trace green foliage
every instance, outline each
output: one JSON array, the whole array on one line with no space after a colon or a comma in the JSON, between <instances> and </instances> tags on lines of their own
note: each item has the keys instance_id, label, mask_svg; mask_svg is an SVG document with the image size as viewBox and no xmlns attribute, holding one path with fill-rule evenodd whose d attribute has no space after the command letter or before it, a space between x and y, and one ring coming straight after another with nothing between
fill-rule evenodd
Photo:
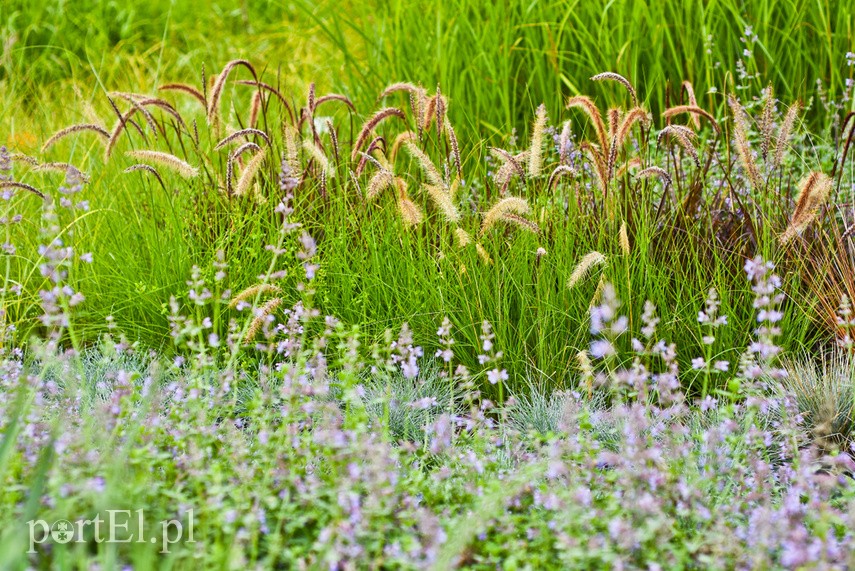
<instances>
[{"instance_id":1,"label":"green foliage","mask_svg":"<svg viewBox=\"0 0 855 571\"><path fill-rule=\"evenodd\" d=\"M844 83L854 72L845 66L844 54L855 51L855 9L845 0L827 2L754 0L750 2L697 0L674 2L624 0L556 2L552 1L390 0L369 3L357 16L343 20L334 0L303 8L323 24L322 29L330 38L332 53L349 61L365 62L340 78L340 84L363 90L354 95L370 97L392 81L422 82L428 88L439 82L458 108L451 113L468 135L502 135L512 126L521 132L526 128L531 109L544 102L552 114L562 107L564 96L591 93L587 78L606 70L623 74L640 87L640 96L655 115L679 101L681 82L691 81L703 107L721 110L726 104L721 94L740 84L758 90L770 81L783 101L812 100L818 80L836 98L845 91ZM619 86L604 85L593 91L611 105L623 100ZM825 126L821 108L815 103L812 124ZM746 78L737 76L738 61L744 62ZM749 27L753 36L745 38Z\"/></svg>"},{"instance_id":2,"label":"green foliage","mask_svg":"<svg viewBox=\"0 0 855 571\"><path fill-rule=\"evenodd\" d=\"M182 295L192 266L208 268L221 250L229 260L229 288L235 292L254 284L267 267L276 218L263 208L223 201L216 191L225 170L225 154L210 151L217 137L192 99L155 91L165 81L186 81L200 86L203 64L209 81L228 59L247 56L299 108L308 82L353 96L360 114L326 105L345 148L383 87L396 80L421 81L428 89L439 83L450 102L449 115L462 136L464 183L461 188L462 227L475 236L480 218L497 197L486 161L490 145L522 150L536 103L546 102L553 128L570 118L578 135L587 120L572 112L559 112L564 96L593 91L601 102L626 101L622 86L587 82L590 76L609 67L630 76L656 117L665 104L667 83L671 81L673 104L680 79L692 79L702 105L723 116L723 90L741 86L747 108L768 79L783 102L813 96L813 78L822 78L829 97L838 98L854 67L845 65L845 52L852 49L848 5L792 5L790 10L775 10L761 1L744 11L732 3L699 4L618 2L501 4L396 2L365 6L258 3L215 3L200 11L181 3L154 2L136 9L92 0L74 10L32 3L4 3L2 20L7 40L0 62L3 136L12 150L70 162L93 175L86 192L91 210L61 215L66 240L78 253L92 253L93 263L76 263L70 280L87 298L72 316L81 343L92 344L103 334L108 316L136 343L168 351L168 300ZM655 206L660 192L653 183L626 188L614 220L578 207L578 194L594 195L589 181L545 190L545 180L510 190L529 199L544 238L502 228L481 240L495 264L484 265L471 245L457 252L452 231L418 191L418 166L398 158L398 166L413 176L411 192L428 213L424 228L406 232L391 197L363 205L343 163L325 198L312 179L294 197L300 220L318 241L322 259L316 283L318 308L360 328L369 339L379 339L385 330L407 320L425 350L436 350L435 329L446 314L461 332L455 351L470 368L476 362L479 323L492 323L515 389L523 390L528 376L561 389L575 372L574 355L586 345L588 309L600 275L566 289L567 276L586 252L599 250L612 260L600 273L617 288L631 316L639 316L647 299L663 312L663 332L685 350L683 366L699 348L702 334L695 318L709 287L719 290L734 322L714 349L720 358L736 361L731 347L743 347L753 329L750 295L729 244L715 248L702 216L686 222L676 210L661 220ZM123 136L111 161L105 164L98 141L87 133L68 138L41 155L37 147L61 126L96 119L109 129L116 120L106 94L115 91L135 91L168 96L185 117L195 119L202 140L198 150L170 134L155 141ZM751 204L762 234L757 250L788 268L787 350L806 348L828 336L813 326L816 303L800 281L799 271L775 246L775 234L791 213L789 202L769 197L794 194L793 177L787 171ZM36 330L40 287L36 201L20 202L25 218L13 240L19 251L8 267L24 293L6 303L22 342ZM164 170L165 189L142 172L124 174L123 150L152 147L157 143L203 167L203 177L188 184ZM830 165L835 150L834 136L805 139L801 131L788 170ZM225 96L237 121L243 124L250 104L248 88L230 85ZM831 105L825 115L816 99L807 116L810 124L830 126L839 109ZM57 173L27 172L26 182L50 191L61 183ZM634 245L628 255L621 252L616 233L621 219L629 220ZM271 104L263 110L263 128L277 135L281 113ZM266 164L260 182L270 198L275 194L275 164ZM741 57L751 78L724 80ZM438 141L428 152L441 168L449 150ZM646 140L644 161L669 161ZM725 183L701 178L709 201ZM685 386L699 388L693 373L686 373ZM749 24L759 40L740 38ZM271 157L284 151L276 136ZM293 279L282 282L288 297Z\"/></svg>"}]
</instances>

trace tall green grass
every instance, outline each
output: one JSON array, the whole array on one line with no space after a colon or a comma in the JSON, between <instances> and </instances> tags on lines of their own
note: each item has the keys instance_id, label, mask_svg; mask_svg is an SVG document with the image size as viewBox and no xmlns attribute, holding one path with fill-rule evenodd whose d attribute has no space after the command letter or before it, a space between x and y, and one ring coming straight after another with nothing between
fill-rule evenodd
<instances>
[{"instance_id":1,"label":"tall green grass","mask_svg":"<svg viewBox=\"0 0 855 571\"><path fill-rule=\"evenodd\" d=\"M704 106L724 107L723 97L704 94L742 84L758 90L771 82L782 101L808 100L815 96L817 79L838 98L853 70L846 67L844 54L855 50L855 6L845 0L751 0L691 0L675 2L636 0L510 1L484 2L469 0L381 0L369 3L352 19L342 18L336 1L302 4L330 38L332 53L358 63L339 78L341 84L360 88L359 96L374 96L390 79L422 82L427 88L439 83L457 105L453 118L472 133L506 133L509 127L523 128L531 110L543 101L552 112L560 108L564 95L597 94L609 105L622 100L621 88L608 85L592 87L586 79L603 71L618 71L640 87L640 96L656 114L678 98L681 81L690 80ZM737 61L742 60L751 79L735 77ZM757 38L756 44L744 41L749 26ZM822 120L817 112L810 117L816 126Z\"/></svg>"},{"instance_id":2,"label":"tall green grass","mask_svg":"<svg viewBox=\"0 0 855 571\"><path fill-rule=\"evenodd\" d=\"M415 80L432 89L437 82L450 97L452 122L465 137L464 162L467 184L479 198L468 203L471 231L494 196L483 196L488 145L508 146L513 127L524 145L536 103L547 102L552 122L577 116L559 112L565 94L595 93L601 106L626 98L618 85L588 83L588 76L606 69L622 72L633 80L655 116L665 103L670 82L672 104L681 79L692 79L703 104L721 112L723 96L703 94L711 87L745 86L746 101L770 80L782 100L811 96L814 77L837 90L854 69L845 67L844 53L852 48L851 8L844 3L794 4L784 11L757 0L741 8L734 3L562 3L380 2L359 6L214 3L204 12L180 3L156 2L138 10L90 0L72 11L14 2L3 5L4 54L0 66L0 136L16 150L37 154L40 143L59 128L84 119L87 104L109 125L114 120L105 92L119 90L153 93L160 82L175 81L201 82L203 64L210 79L229 58L248 57L299 106L310 80L353 96L359 114L333 113L346 138L371 110L382 87L397 80ZM296 196L297 215L319 242L322 264L316 284L318 309L360 326L373 340L407 320L427 350L436 348L436 328L446 314L458 327L460 359L475 365L480 322L491 321L507 367L522 387L527 379L560 387L575 369L574 355L587 344L588 310L597 277L569 290L566 278L585 253L598 249L612 260L604 272L637 319L647 298L660 307L663 334L687 352L680 355L685 364L701 350L697 315L709 287L716 287L735 322L720 339L720 347L743 347L753 329L751 298L738 261L688 240L653 249L652 212L640 214L630 256L620 254L616 226L594 218L553 216L547 255L538 260L535 252L541 243L530 235L496 233L483 243L496 263L486 267L471 249L456 254L449 228L405 232L390 202L358 206L345 169L328 201L318 201L316 188ZM252 285L267 268L270 254L264 248L276 231L277 218L263 209L230 210L204 182L186 186L167 175L166 190L140 173L122 174L127 161L104 165L100 146L84 136L65 141L48 153L52 160L70 160L94 175L85 192L92 208L63 221L76 252L93 252L94 263L76 266L71 278L88 299L75 313L75 329L88 344L102 335L109 315L134 342L166 349L169 298L182 296L193 265L210 274L218 251L226 252L233 291ZM20 241L19 271L29 280L11 312L32 324L38 315L38 257L25 257L38 247L37 211L32 203ZM788 281L787 345L793 349L814 345L826 335L813 326L814 302L795 276ZM759 39L749 60L742 54L744 26L751 24ZM562 196L542 197L533 204L536 213L563 209ZM731 81L726 75L742 57L756 79ZM62 178L55 175L31 175L28 181L41 188L57 188ZM797 162L809 166L830 157L807 146ZM229 91L239 112L247 107L246 92ZM766 235L762 253L775 258L774 238ZM177 99L181 112L197 112L188 101ZM273 166L264 179L275 185ZM818 117L816 101L808 118Z\"/></svg>"}]
</instances>

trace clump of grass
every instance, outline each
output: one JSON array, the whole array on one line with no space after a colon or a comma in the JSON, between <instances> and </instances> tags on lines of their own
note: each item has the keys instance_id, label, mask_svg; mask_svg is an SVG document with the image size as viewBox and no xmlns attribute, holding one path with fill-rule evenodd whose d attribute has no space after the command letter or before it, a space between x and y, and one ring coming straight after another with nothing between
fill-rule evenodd
<instances>
[{"instance_id":1,"label":"clump of grass","mask_svg":"<svg viewBox=\"0 0 855 571\"><path fill-rule=\"evenodd\" d=\"M618 108L612 107L605 113L606 121L593 101L588 96L575 96L567 99L566 108L581 108L593 123L596 134L596 141L584 141L579 148L588 155L592 163L604 202L608 199L610 186L614 178L619 154L627 142L634 125L649 126L650 120L648 112L637 105L624 113ZM612 79L623 83L621 76L606 73L601 79ZM610 216L614 213L613 201L609 201L606 208ZM634 104L635 103L634 88L630 86Z\"/></svg>"},{"instance_id":2,"label":"clump of grass","mask_svg":"<svg viewBox=\"0 0 855 571\"><path fill-rule=\"evenodd\" d=\"M426 445L429 437L428 428L434 424L441 415L449 413L458 414L462 411L461 403L455 402L451 385L434 364L425 364L415 378L408 378L399 372L394 372L384 375L368 375L363 382L364 392L362 399L370 419L387 430L392 441L413 443L421 447Z\"/></svg>"},{"instance_id":3,"label":"clump of grass","mask_svg":"<svg viewBox=\"0 0 855 571\"><path fill-rule=\"evenodd\" d=\"M834 449L848 451L851 444L855 443L855 359L850 351L836 349L829 353L822 355L818 362L808 354L786 360L784 364L788 374L780 384L795 397L799 410L802 414L804 425L811 439L825 452L830 454Z\"/></svg>"}]
</instances>

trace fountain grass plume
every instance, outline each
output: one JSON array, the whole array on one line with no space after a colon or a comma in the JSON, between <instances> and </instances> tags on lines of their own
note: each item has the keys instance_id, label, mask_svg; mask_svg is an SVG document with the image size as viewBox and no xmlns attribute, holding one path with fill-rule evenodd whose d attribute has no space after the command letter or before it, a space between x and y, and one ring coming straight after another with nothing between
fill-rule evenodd
<instances>
[{"instance_id":1,"label":"fountain grass plume","mask_svg":"<svg viewBox=\"0 0 855 571\"><path fill-rule=\"evenodd\" d=\"M148 161L167 168L177 173L183 178L188 179L198 176L198 169L192 166L188 163L171 154L163 152L151 150L133 150L124 153L129 157L143 161Z\"/></svg>"},{"instance_id":2,"label":"fountain grass plume","mask_svg":"<svg viewBox=\"0 0 855 571\"><path fill-rule=\"evenodd\" d=\"M570 276L567 282L567 288L574 288L580 281L588 275L592 268L606 264L608 258L598 251L591 251L584 256L576 266Z\"/></svg>"},{"instance_id":3,"label":"fountain grass plume","mask_svg":"<svg viewBox=\"0 0 855 571\"><path fill-rule=\"evenodd\" d=\"M633 105L637 105L637 93L630 81L621 75L613 72L604 72L599 74L595 75L590 78L591 81L614 81L624 86L631 96Z\"/></svg>"},{"instance_id":4,"label":"fountain grass plume","mask_svg":"<svg viewBox=\"0 0 855 571\"><path fill-rule=\"evenodd\" d=\"M253 95L251 102L250 110L249 123L249 127L253 128L257 126L258 119L261 109L263 105L263 93L260 91L256 91Z\"/></svg>"},{"instance_id":5,"label":"fountain grass plume","mask_svg":"<svg viewBox=\"0 0 855 571\"><path fill-rule=\"evenodd\" d=\"M635 107L626 113L621 121L616 134L618 145L623 146L628 139L633 126L637 123L646 128L650 123L650 117L647 111L640 107Z\"/></svg>"},{"instance_id":6,"label":"fountain grass plume","mask_svg":"<svg viewBox=\"0 0 855 571\"><path fill-rule=\"evenodd\" d=\"M528 165L528 175L535 178L541 174L543 158L543 140L548 118L545 105L542 104L538 106L533 124L529 154Z\"/></svg>"},{"instance_id":7,"label":"fountain grass plume","mask_svg":"<svg viewBox=\"0 0 855 571\"><path fill-rule=\"evenodd\" d=\"M692 159L697 167L701 167L701 161L697 150L695 147L689 134L693 135L695 134L685 127L674 125L669 125L662 129L657 136L657 143L660 143L662 139L666 137L677 142Z\"/></svg>"},{"instance_id":8,"label":"fountain grass plume","mask_svg":"<svg viewBox=\"0 0 855 571\"><path fill-rule=\"evenodd\" d=\"M42 146L41 151L44 152L61 139L73 133L82 132L92 132L98 134L103 138L109 140L110 134L101 126L94 124L76 124L65 128L53 134Z\"/></svg>"},{"instance_id":9,"label":"fountain grass plume","mask_svg":"<svg viewBox=\"0 0 855 571\"><path fill-rule=\"evenodd\" d=\"M68 174L70 170L73 175L78 177L85 182L89 181L89 175L72 164L65 162L47 162L45 163L37 164L31 169L35 172L47 171Z\"/></svg>"},{"instance_id":10,"label":"fountain grass plume","mask_svg":"<svg viewBox=\"0 0 855 571\"><path fill-rule=\"evenodd\" d=\"M783 163L784 155L786 151L791 133L801 108L801 102L796 100L790 107L785 115L784 119L780 126L778 136L776 140L773 167L776 170L780 168Z\"/></svg>"},{"instance_id":11,"label":"fountain grass plume","mask_svg":"<svg viewBox=\"0 0 855 571\"><path fill-rule=\"evenodd\" d=\"M694 90L693 85L690 81L686 80L681 83L681 93L685 93L688 107L699 108ZM690 119L695 130L699 130L701 128L701 124L699 115L692 113L690 115Z\"/></svg>"},{"instance_id":12,"label":"fountain grass plume","mask_svg":"<svg viewBox=\"0 0 855 571\"><path fill-rule=\"evenodd\" d=\"M443 215L448 222L457 223L460 219L460 213L454 204L450 193L446 188L430 184L427 184L423 186L432 202Z\"/></svg>"},{"instance_id":13,"label":"fountain grass plume","mask_svg":"<svg viewBox=\"0 0 855 571\"><path fill-rule=\"evenodd\" d=\"M249 61L242 59L236 59L227 63L216 79L212 88L210 100L207 111L207 116L209 124L214 124L219 116L222 93L229 75L234 68L238 66L242 66L249 70L256 82L258 81L258 77L254 67Z\"/></svg>"},{"instance_id":14,"label":"fountain grass plume","mask_svg":"<svg viewBox=\"0 0 855 571\"><path fill-rule=\"evenodd\" d=\"M325 103L333 101L337 101L345 104L351 111L355 111L355 107L352 101L346 96L342 94L330 93L319 97L314 101L313 111L317 109L321 105Z\"/></svg>"},{"instance_id":15,"label":"fountain grass plume","mask_svg":"<svg viewBox=\"0 0 855 571\"><path fill-rule=\"evenodd\" d=\"M760 193L763 189L765 183L754 158L748 139L745 111L733 95L728 95L728 104L732 112L733 118L733 132L737 153L744 171L754 191Z\"/></svg>"},{"instance_id":16,"label":"fountain grass plume","mask_svg":"<svg viewBox=\"0 0 855 571\"><path fill-rule=\"evenodd\" d=\"M458 178L462 178L462 162L458 139L455 131L447 116L445 117L445 129L449 142L451 146L452 156Z\"/></svg>"},{"instance_id":17,"label":"fountain grass plume","mask_svg":"<svg viewBox=\"0 0 855 571\"><path fill-rule=\"evenodd\" d=\"M249 161L241 173L234 191L234 195L238 196L242 196L246 195L256 175L260 169L266 157L266 153L263 149L261 152L256 152Z\"/></svg>"},{"instance_id":18,"label":"fountain grass plume","mask_svg":"<svg viewBox=\"0 0 855 571\"><path fill-rule=\"evenodd\" d=\"M485 214L480 233L483 236L499 221L505 218L506 215L511 214L519 216L524 216L530 212L530 208L528 202L522 198L514 197L507 197L500 200Z\"/></svg>"},{"instance_id":19,"label":"fountain grass plume","mask_svg":"<svg viewBox=\"0 0 855 571\"><path fill-rule=\"evenodd\" d=\"M501 188L503 192L507 190L511 180L516 173L523 180L527 174L523 165L528 161L529 151L523 151L514 156L502 149L496 148L491 148L490 152L504 162L502 166L495 172L494 179L497 185Z\"/></svg>"},{"instance_id":20,"label":"fountain grass plume","mask_svg":"<svg viewBox=\"0 0 855 571\"><path fill-rule=\"evenodd\" d=\"M271 144L270 138L265 131L254 128L247 128L238 130L222 139L215 145L214 149L219 150L230 143L242 137L247 137L254 135L263 139L269 147Z\"/></svg>"},{"instance_id":21,"label":"fountain grass plume","mask_svg":"<svg viewBox=\"0 0 855 571\"><path fill-rule=\"evenodd\" d=\"M320 147L313 141L309 139L305 139L303 142L303 148L308 154L318 165L322 173L328 178L334 177L335 173L332 163Z\"/></svg>"},{"instance_id":22,"label":"fountain grass plume","mask_svg":"<svg viewBox=\"0 0 855 571\"><path fill-rule=\"evenodd\" d=\"M183 83L168 83L158 87L158 90L165 91L176 91L190 95L193 98L197 101L207 110L207 102L203 93L191 85Z\"/></svg>"},{"instance_id":23,"label":"fountain grass plume","mask_svg":"<svg viewBox=\"0 0 855 571\"><path fill-rule=\"evenodd\" d=\"M252 342L270 315L272 315L279 307L282 303L282 299L277 297L268 301L256 312L255 316L251 322L244 338L244 343L248 344Z\"/></svg>"},{"instance_id":24,"label":"fountain grass plume","mask_svg":"<svg viewBox=\"0 0 855 571\"><path fill-rule=\"evenodd\" d=\"M285 109L289 116L290 124L294 125L295 121L294 112L291 105L281 92L271 85L260 81L250 80L237 80L234 84L252 86L261 91L265 91L273 94Z\"/></svg>"},{"instance_id":25,"label":"fountain grass plume","mask_svg":"<svg viewBox=\"0 0 855 571\"><path fill-rule=\"evenodd\" d=\"M395 178L394 173L382 167L369 181L366 192L366 200L370 201L374 199L378 196L385 190L395 185Z\"/></svg>"},{"instance_id":26,"label":"fountain grass plume","mask_svg":"<svg viewBox=\"0 0 855 571\"><path fill-rule=\"evenodd\" d=\"M818 212L830 196L833 184L832 179L824 173L814 171L805 176L800 183L795 208L790 223L781 238L781 243L786 243L799 234L816 218Z\"/></svg>"},{"instance_id":27,"label":"fountain grass plume","mask_svg":"<svg viewBox=\"0 0 855 571\"><path fill-rule=\"evenodd\" d=\"M397 187L398 194L398 198L397 202L400 216L405 225L410 228L417 226L423 221L424 216L420 208L410 198L407 192L407 184L403 179L397 178L395 182Z\"/></svg>"},{"instance_id":28,"label":"fountain grass plume","mask_svg":"<svg viewBox=\"0 0 855 571\"><path fill-rule=\"evenodd\" d=\"M642 179L646 178L657 177L661 179L665 185L667 187L671 185L672 181L671 177L667 171L657 166L651 166L637 173L636 177Z\"/></svg>"},{"instance_id":29,"label":"fountain grass plume","mask_svg":"<svg viewBox=\"0 0 855 571\"><path fill-rule=\"evenodd\" d=\"M236 294L229 302L229 308L234 309L241 303L257 297L269 294L277 294L281 293L281 288L273 284L265 283L261 283L249 287Z\"/></svg>"},{"instance_id":30,"label":"fountain grass plume","mask_svg":"<svg viewBox=\"0 0 855 571\"><path fill-rule=\"evenodd\" d=\"M631 249L630 244L626 223L627 222L623 221L619 229L619 244L622 252L626 257L631 253Z\"/></svg>"},{"instance_id":31,"label":"fountain grass plume","mask_svg":"<svg viewBox=\"0 0 855 571\"><path fill-rule=\"evenodd\" d=\"M355 161L358 156L361 149L368 137L381 122L391 117L396 117L402 120L406 120L406 115L400 109L392 107L387 107L378 111L364 123L353 147L351 156L351 160Z\"/></svg>"},{"instance_id":32,"label":"fountain grass plume","mask_svg":"<svg viewBox=\"0 0 855 571\"><path fill-rule=\"evenodd\" d=\"M576 176L577 173L575 169L565 164L560 164L551 173L547 183L547 188L552 189L559 179L565 176Z\"/></svg>"},{"instance_id":33,"label":"fountain grass plume","mask_svg":"<svg viewBox=\"0 0 855 571\"><path fill-rule=\"evenodd\" d=\"M666 109L662 114L662 118L666 119L666 122L670 124L670 120L677 115L690 114L693 120L698 117L703 117L709 121L717 133L720 133L721 129L714 116L707 111L695 105L680 105Z\"/></svg>"},{"instance_id":34,"label":"fountain grass plume","mask_svg":"<svg viewBox=\"0 0 855 571\"><path fill-rule=\"evenodd\" d=\"M472 242L472 238L470 234L458 226L454 231L455 237L459 248L464 248Z\"/></svg>"},{"instance_id":35,"label":"fountain grass plume","mask_svg":"<svg viewBox=\"0 0 855 571\"><path fill-rule=\"evenodd\" d=\"M436 187L442 188L447 190L447 184L434 164L428 156L415 143L412 138L404 139L404 145L410 155L415 158L425 175L430 184Z\"/></svg>"},{"instance_id":36,"label":"fountain grass plume","mask_svg":"<svg viewBox=\"0 0 855 571\"><path fill-rule=\"evenodd\" d=\"M571 97L567 101L565 106L567 109L576 108L581 109L589 118L594 127L599 145L603 149L608 149L608 144L607 131L601 113L589 96L580 95Z\"/></svg>"},{"instance_id":37,"label":"fountain grass plume","mask_svg":"<svg viewBox=\"0 0 855 571\"><path fill-rule=\"evenodd\" d=\"M135 164L128 167L122 172L126 173L130 173L140 171L146 172L154 176L160 184L161 188L165 188L165 185L161 176L159 172L155 168L150 165L139 163L141 164Z\"/></svg>"},{"instance_id":38,"label":"fountain grass plume","mask_svg":"<svg viewBox=\"0 0 855 571\"><path fill-rule=\"evenodd\" d=\"M25 190L32 194L36 195L44 200L47 198L45 194L34 187L28 184L15 181L0 181L0 188L15 188Z\"/></svg>"}]
</instances>

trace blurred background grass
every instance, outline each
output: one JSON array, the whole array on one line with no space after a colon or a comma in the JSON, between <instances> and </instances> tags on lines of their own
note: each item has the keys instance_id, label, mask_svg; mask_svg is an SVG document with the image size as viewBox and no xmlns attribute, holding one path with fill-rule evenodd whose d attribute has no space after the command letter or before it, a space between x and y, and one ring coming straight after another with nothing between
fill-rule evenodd
<instances>
[{"instance_id":1,"label":"blurred background grass","mask_svg":"<svg viewBox=\"0 0 855 571\"><path fill-rule=\"evenodd\" d=\"M0 75L4 105L2 121L52 115L62 90L45 102L44 86L59 81L79 81L91 93L100 83L116 90L151 86L159 79L199 81L203 63L211 73L232 58L245 57L279 73L286 87L301 90L310 80L322 90L333 89L348 94L368 109L384 86L394 81L419 82L432 89L438 82L453 101L452 115L466 133L507 133L511 127L521 128L534 107L543 101L554 112L565 96L592 92L588 77L605 70L621 73L636 83L654 115L677 96L682 80L690 80L699 95L743 83L759 89L771 81L780 100L813 99L817 80L832 98L841 94L853 68L846 66L845 53L855 51L855 5L844 0L791 0L579 1L371 0L357 3L326 0L207 2L204 7L188 2L154 1L131 6L123 2L91 0L76 2L27 2L11 0L0 6L3 53ZM622 95L614 86L602 85L593 90L607 101ZM720 96L706 95L704 103L716 107L724 103ZM733 77L741 60L749 79ZM808 114L809 121L822 121L818 112ZM53 127L52 121L39 120L40 126Z\"/></svg>"}]
</instances>

